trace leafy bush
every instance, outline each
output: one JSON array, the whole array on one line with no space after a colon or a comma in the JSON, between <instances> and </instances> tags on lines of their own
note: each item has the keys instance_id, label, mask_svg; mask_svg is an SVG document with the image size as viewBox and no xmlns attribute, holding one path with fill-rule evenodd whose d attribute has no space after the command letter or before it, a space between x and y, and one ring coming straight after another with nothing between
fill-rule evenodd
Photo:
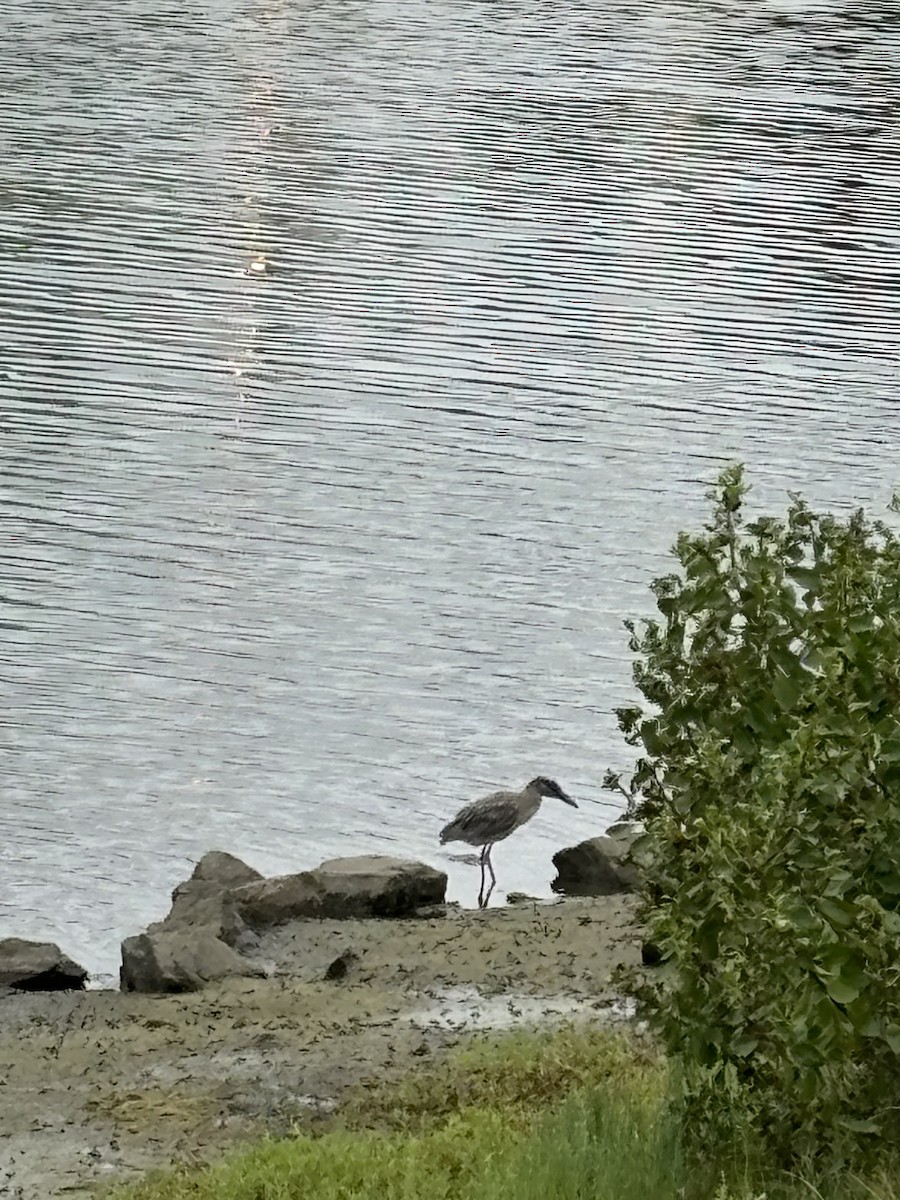
<instances>
[{"instance_id":1,"label":"leafy bush","mask_svg":"<svg viewBox=\"0 0 900 1200\"><path fill-rule=\"evenodd\" d=\"M636 684L650 707L618 709L620 729L640 754L628 793L647 831L636 849L644 868L643 919L665 962L643 996L651 1023L682 1068L687 1132L696 1150L739 1142L788 1168L805 1159L846 1165L863 1163L900 1134L900 555L900 542L890 528L857 512L845 520L815 513L795 495L785 517L742 521L746 488L741 467L723 471L713 492L714 517L699 535L680 534L674 552L681 569L652 583L660 618L630 629Z\"/></svg>"}]
</instances>

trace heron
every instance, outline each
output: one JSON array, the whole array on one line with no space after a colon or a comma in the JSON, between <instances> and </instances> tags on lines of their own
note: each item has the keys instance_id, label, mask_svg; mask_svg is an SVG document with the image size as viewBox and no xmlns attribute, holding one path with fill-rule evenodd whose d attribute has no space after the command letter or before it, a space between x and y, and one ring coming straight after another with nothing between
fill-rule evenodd
<instances>
[{"instance_id":1,"label":"heron","mask_svg":"<svg viewBox=\"0 0 900 1200\"><path fill-rule=\"evenodd\" d=\"M532 780L520 791L503 790L492 793L463 807L453 820L441 830L440 839L441 845L454 841L461 841L480 848L481 882L478 903L479 908L486 908L496 882L496 878L490 856L493 844L506 838L536 814L545 796L556 797L572 807L579 807L555 781L544 776L539 776ZM490 887L485 895L485 868L490 872Z\"/></svg>"}]
</instances>

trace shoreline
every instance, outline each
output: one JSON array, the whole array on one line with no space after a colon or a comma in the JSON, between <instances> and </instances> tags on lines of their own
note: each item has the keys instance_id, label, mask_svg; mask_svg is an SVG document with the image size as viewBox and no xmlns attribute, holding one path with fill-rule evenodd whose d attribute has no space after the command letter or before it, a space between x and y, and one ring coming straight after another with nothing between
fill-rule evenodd
<instances>
[{"instance_id":1,"label":"shoreline","mask_svg":"<svg viewBox=\"0 0 900 1200\"><path fill-rule=\"evenodd\" d=\"M619 964L640 964L640 934L633 922L634 897L621 895L520 904L489 910L451 910L442 918L293 921L269 932L258 952L271 974L265 979L234 978L196 993L157 996L93 987L80 992L18 994L0 999L0 1061L6 1086L0 1087L0 1127L5 1131L5 1186L22 1200L86 1196L97 1183L124 1180L154 1167L215 1158L237 1141L328 1117L352 1086L397 1077L470 1035L529 1025L626 1018L611 977ZM343 975L327 977L337 959L344 960Z\"/></svg>"}]
</instances>

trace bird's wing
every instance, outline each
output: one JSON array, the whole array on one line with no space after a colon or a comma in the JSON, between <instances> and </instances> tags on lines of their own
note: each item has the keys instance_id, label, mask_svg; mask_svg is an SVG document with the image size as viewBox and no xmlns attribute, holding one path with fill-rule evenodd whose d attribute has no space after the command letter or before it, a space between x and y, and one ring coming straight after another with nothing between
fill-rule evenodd
<instances>
[{"instance_id":1,"label":"bird's wing","mask_svg":"<svg viewBox=\"0 0 900 1200\"><path fill-rule=\"evenodd\" d=\"M441 832L441 842L454 841L464 841L474 845L484 845L506 837L516 828L519 820L519 808L515 796L502 792L497 792L465 806Z\"/></svg>"}]
</instances>

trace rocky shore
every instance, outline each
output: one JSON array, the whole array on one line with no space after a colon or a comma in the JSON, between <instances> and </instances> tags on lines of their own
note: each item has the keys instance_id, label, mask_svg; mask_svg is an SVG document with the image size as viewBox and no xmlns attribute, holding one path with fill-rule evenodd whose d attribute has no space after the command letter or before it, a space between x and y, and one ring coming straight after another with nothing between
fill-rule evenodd
<instances>
[{"instance_id":1,"label":"rocky shore","mask_svg":"<svg viewBox=\"0 0 900 1200\"><path fill-rule=\"evenodd\" d=\"M167 919L123 944L123 983L133 991L7 990L0 1001L0 1194L23 1200L85 1195L99 1182L117 1180L159 1165L214 1157L239 1138L327 1118L349 1088L399 1074L474 1031L576 1018L607 1018L621 1010L612 976L620 964L641 962L641 937L633 922L634 900L627 892L542 903L528 901L478 912L442 905L441 873L409 876L410 863L387 868L373 894L371 867L327 865L284 882L236 878L222 891L221 872L236 869L230 856L208 857L174 894L172 925ZM232 954L219 977L203 978L196 937ZM318 915L285 915L281 905L289 893L292 904L318 906ZM383 915L371 915L372 894L386 904ZM328 916L328 896L344 896L336 912ZM172 984L161 995L157 970ZM249 887L245 904L229 896ZM141 980L134 964L151 972Z\"/></svg>"}]
</instances>

